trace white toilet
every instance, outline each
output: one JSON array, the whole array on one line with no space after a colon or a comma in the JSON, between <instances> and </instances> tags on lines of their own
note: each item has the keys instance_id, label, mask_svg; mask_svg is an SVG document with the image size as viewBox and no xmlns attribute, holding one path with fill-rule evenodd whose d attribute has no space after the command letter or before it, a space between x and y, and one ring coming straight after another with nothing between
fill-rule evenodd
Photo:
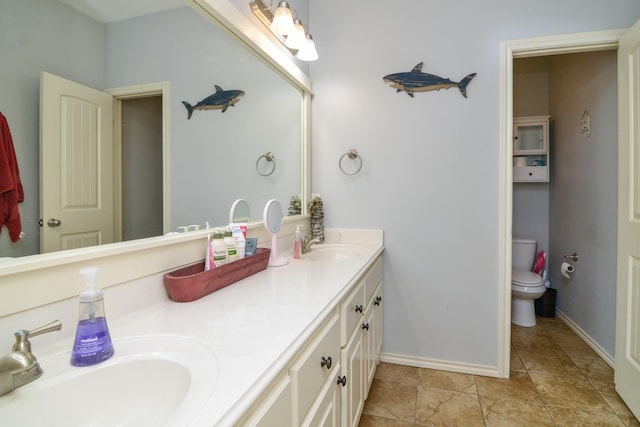
<instances>
[{"instance_id":1,"label":"white toilet","mask_svg":"<svg viewBox=\"0 0 640 427\"><path fill-rule=\"evenodd\" d=\"M535 239L512 238L512 278L511 287L512 291L511 306L511 320L514 324L525 327L535 326L536 322L534 300L542 296L546 289L543 278L539 275L531 271L536 257L537 243Z\"/></svg>"}]
</instances>

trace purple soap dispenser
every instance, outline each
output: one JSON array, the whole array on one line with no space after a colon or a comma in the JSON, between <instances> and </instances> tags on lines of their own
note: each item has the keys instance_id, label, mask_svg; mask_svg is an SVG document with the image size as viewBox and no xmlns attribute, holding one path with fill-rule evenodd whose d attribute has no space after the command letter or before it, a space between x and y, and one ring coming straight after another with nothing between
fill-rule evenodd
<instances>
[{"instance_id":1,"label":"purple soap dispenser","mask_svg":"<svg viewBox=\"0 0 640 427\"><path fill-rule=\"evenodd\" d=\"M85 279L86 288L79 295L79 320L76 332L71 358L71 366L88 366L96 364L108 359L113 355L114 350L105 315L103 299L103 291L96 286L98 267L90 267L81 269L80 273Z\"/></svg>"}]
</instances>

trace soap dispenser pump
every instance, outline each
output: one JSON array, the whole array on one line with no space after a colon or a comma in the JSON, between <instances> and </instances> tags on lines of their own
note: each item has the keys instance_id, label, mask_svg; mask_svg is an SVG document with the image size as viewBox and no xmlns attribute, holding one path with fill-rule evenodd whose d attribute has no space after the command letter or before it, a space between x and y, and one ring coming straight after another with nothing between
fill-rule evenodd
<instances>
[{"instance_id":1,"label":"soap dispenser pump","mask_svg":"<svg viewBox=\"0 0 640 427\"><path fill-rule=\"evenodd\" d=\"M97 267L89 267L79 271L85 281L85 288L79 295L79 320L76 332L71 358L71 366L90 366L106 360L113 355L114 350L105 315L103 299L103 291L97 287Z\"/></svg>"}]
</instances>

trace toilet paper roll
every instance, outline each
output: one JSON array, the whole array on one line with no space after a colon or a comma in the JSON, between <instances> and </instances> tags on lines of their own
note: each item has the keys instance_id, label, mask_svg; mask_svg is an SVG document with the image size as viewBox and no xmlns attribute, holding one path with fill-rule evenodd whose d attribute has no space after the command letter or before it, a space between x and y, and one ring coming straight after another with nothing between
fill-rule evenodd
<instances>
[{"instance_id":1,"label":"toilet paper roll","mask_svg":"<svg viewBox=\"0 0 640 427\"><path fill-rule=\"evenodd\" d=\"M513 166L516 167L526 167L527 165L527 158L523 156L517 156L513 158Z\"/></svg>"},{"instance_id":2,"label":"toilet paper roll","mask_svg":"<svg viewBox=\"0 0 640 427\"><path fill-rule=\"evenodd\" d=\"M571 276L574 271L574 266L566 262L563 262L561 266L561 275L567 279L571 279Z\"/></svg>"}]
</instances>

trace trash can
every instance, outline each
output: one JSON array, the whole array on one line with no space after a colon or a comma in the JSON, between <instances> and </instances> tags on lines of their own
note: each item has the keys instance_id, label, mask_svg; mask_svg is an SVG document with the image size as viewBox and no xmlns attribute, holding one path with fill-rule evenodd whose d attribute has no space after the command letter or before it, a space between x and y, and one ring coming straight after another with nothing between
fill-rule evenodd
<instances>
[{"instance_id":1,"label":"trash can","mask_svg":"<svg viewBox=\"0 0 640 427\"><path fill-rule=\"evenodd\" d=\"M534 301L536 315L543 317L555 317L555 308L556 304L557 290L552 288L547 288L544 294L539 298Z\"/></svg>"}]
</instances>

